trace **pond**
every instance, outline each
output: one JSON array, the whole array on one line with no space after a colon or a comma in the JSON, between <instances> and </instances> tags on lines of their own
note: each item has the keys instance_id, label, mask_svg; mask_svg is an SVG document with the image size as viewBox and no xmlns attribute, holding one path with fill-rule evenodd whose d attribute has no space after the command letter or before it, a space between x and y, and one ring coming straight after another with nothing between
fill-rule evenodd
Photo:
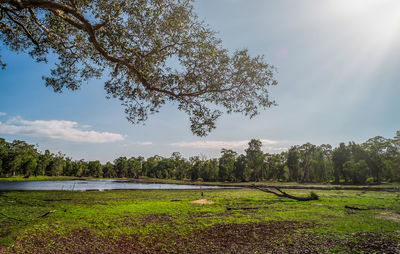
<instances>
[{"instance_id":1,"label":"pond","mask_svg":"<svg viewBox=\"0 0 400 254\"><path fill-rule=\"evenodd\" d=\"M234 187L214 186L184 185L178 184L165 184L155 183L131 182L126 180L108 179L90 179L88 180L79 180L57 181L36 181L14 182L0 182L0 191L8 191L27 190L31 191L42 190L54 190L77 191L100 190L98 191L109 190L159 190L190 189L213 189L232 188Z\"/></svg>"}]
</instances>

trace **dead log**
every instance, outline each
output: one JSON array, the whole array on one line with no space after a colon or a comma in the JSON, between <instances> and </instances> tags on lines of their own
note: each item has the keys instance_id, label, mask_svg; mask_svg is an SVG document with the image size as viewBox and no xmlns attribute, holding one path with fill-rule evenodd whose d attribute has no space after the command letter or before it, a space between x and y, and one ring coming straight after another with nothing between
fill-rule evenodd
<instances>
[{"instance_id":1,"label":"dead log","mask_svg":"<svg viewBox=\"0 0 400 254\"><path fill-rule=\"evenodd\" d=\"M309 196L305 197L300 197L291 195L283 191L279 188L275 186L271 187L272 188L273 188L277 191L273 191L267 188L262 188L257 186L253 186L253 188L260 190L264 192L270 193L275 195L279 197L283 197L296 200L299 201L304 201L319 200L319 196L316 194L312 192L311 192Z\"/></svg>"}]
</instances>

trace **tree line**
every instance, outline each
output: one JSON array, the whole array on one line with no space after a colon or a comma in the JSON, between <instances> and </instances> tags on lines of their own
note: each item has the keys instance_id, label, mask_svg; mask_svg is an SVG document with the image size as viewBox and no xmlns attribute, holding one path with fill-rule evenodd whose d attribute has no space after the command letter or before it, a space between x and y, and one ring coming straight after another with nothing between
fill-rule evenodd
<instances>
[{"instance_id":1,"label":"tree line","mask_svg":"<svg viewBox=\"0 0 400 254\"><path fill-rule=\"evenodd\" d=\"M179 152L174 152L169 158L156 155L148 158L140 157L120 157L111 162L103 164L98 161L73 160L61 153L54 154L47 150L43 152L38 151L35 146L19 140L8 142L0 137L0 176L5 177L18 176L22 175L26 177L42 175L52 176L101 177L112 178L117 177L138 178L142 176L165 179L239 182L258 181L289 181L303 183L328 183L326 182L357 184L375 183L400 181L400 131L397 131L395 138L389 139L379 136L372 138L361 144L356 144L355 142L341 143L335 148L328 144L316 145L310 143L292 146L289 150L274 154L262 152L262 142L256 139L252 139L242 155L230 149L222 149L219 158L206 159L196 155L186 160Z\"/></svg>"}]
</instances>

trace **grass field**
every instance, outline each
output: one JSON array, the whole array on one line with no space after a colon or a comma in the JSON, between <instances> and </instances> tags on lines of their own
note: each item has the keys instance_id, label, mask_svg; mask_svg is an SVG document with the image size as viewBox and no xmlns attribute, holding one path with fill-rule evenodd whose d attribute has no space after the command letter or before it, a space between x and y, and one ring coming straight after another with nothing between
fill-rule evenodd
<instances>
[{"instance_id":1,"label":"grass field","mask_svg":"<svg viewBox=\"0 0 400 254\"><path fill-rule=\"evenodd\" d=\"M215 252L232 253L307 253L311 252L326 253L380 253L400 253L400 194L391 192L333 190L327 191L316 191L320 197L318 201L301 202L278 197L256 190L244 189L203 190L204 196L197 190L153 190L69 192L53 191L7 192L0 193L0 252L11 253L151 253L159 252L171 253L210 253ZM307 190L287 190L290 194L307 195ZM212 204L193 204L192 201L206 199L213 202ZM344 207L349 206L362 209L358 211Z\"/></svg>"}]
</instances>

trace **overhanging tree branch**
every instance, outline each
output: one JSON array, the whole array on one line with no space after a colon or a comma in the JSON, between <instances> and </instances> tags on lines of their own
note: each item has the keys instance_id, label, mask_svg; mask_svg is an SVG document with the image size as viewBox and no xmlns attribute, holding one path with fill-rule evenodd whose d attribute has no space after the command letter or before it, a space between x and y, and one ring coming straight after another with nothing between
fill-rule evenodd
<instances>
[{"instance_id":1,"label":"overhanging tree branch","mask_svg":"<svg viewBox=\"0 0 400 254\"><path fill-rule=\"evenodd\" d=\"M86 1L80 0L68 1L46 0L0 0L2 10L11 9L19 14L18 18L9 12L0 18L2 41L14 51L26 51L38 61L45 61L47 53L56 53L61 61L51 73L51 77L45 77L46 85L53 87L55 91L60 92L65 88L76 90L82 82L94 77L100 77L103 72L108 72L110 79L104 85L110 96L120 99L126 108L128 120L136 123L146 120L148 115L158 111L161 106L169 101L177 103L180 110L184 111L190 116L192 131L202 137L215 127L215 121L223 113L239 112L251 117L258 114L259 110L275 105L269 98L267 87L277 84L273 77L275 69L259 56L251 58L245 49L230 54L221 45L221 41L215 37L215 32L202 22L197 20L190 0L149 0L132 2L123 0L108 1L94 0Z\"/></svg>"}]
</instances>

